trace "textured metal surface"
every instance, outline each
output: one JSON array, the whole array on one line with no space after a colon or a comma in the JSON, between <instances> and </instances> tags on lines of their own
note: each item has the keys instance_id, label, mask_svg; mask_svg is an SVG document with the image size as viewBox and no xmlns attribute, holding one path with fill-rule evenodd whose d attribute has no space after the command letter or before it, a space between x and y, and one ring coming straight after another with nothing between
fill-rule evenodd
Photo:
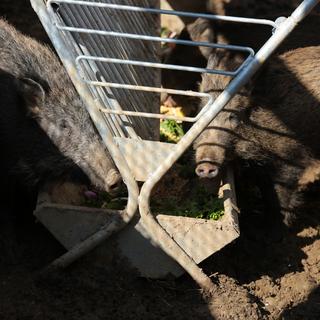
<instances>
[{"instance_id":1,"label":"textured metal surface","mask_svg":"<svg viewBox=\"0 0 320 320\"><path fill-rule=\"evenodd\" d=\"M116 30L120 33L130 30L130 24L135 26L136 32L143 32L147 30L152 35L156 35L159 29L159 19L156 15L144 19L142 14L114 11L110 12L109 8L98 8L91 6L78 6L75 1L54 1L55 4L59 3L59 8L54 11L48 1L48 11L51 15L51 19L61 26L66 25L77 29ZM159 58L158 53L160 44L151 42L143 43L143 50L136 50L137 43L130 39L110 37L106 38L98 34L85 34L78 32L74 33L63 33L69 38L67 42L68 50L87 56L104 57L109 56L120 59L151 59L158 62ZM116 79L119 83L136 84L147 84L158 87L160 86L160 70L151 70L147 72L143 69L138 69L128 65L107 65L97 61L88 61L81 65L81 76L94 81L112 81ZM91 92L110 110L118 110L129 109L155 113L159 111L160 96L154 93L146 94L135 91L130 92L114 88L90 87ZM136 137L136 133L142 138L150 140L158 139L159 122L151 119L135 118L125 116L104 114L105 121L114 136L126 136ZM158 0L146 1L139 1L140 5L156 5ZM138 1L109 1L114 2L136 3Z\"/></svg>"},{"instance_id":2,"label":"textured metal surface","mask_svg":"<svg viewBox=\"0 0 320 320\"><path fill-rule=\"evenodd\" d=\"M157 14L163 14L174 15L182 17L197 18L199 17L211 20L216 20L221 21L243 23L254 24L267 25L275 27L274 21L265 19L259 19L242 17L228 16L224 16L218 15L197 13L180 11L166 10L162 9L152 8L153 4L150 2L142 2L138 3L140 7L131 5L130 1L126 1L124 6L121 1L116 1L116 4L112 1L96 1L88 0L84 1L76 0L49 0L48 3L69 3L95 7L100 8L110 8L127 11ZM93 3L87 3L91 1Z\"/></svg>"},{"instance_id":3,"label":"textured metal surface","mask_svg":"<svg viewBox=\"0 0 320 320\"><path fill-rule=\"evenodd\" d=\"M132 158L133 153L135 161L128 161L129 166L132 174L137 181L146 181L149 176L153 174L163 159L167 158L170 154L175 151L175 146L174 144L151 141L131 139L127 138L122 138L116 137L115 141L125 158L126 159ZM152 155L152 159L150 156L147 155Z\"/></svg>"},{"instance_id":4,"label":"textured metal surface","mask_svg":"<svg viewBox=\"0 0 320 320\"><path fill-rule=\"evenodd\" d=\"M50 196L47 201L37 206L37 208L34 214L37 218L51 233L65 248L69 250L90 237L102 228L108 226L119 219L119 212L109 212L105 210L91 208L79 207L68 205L54 204L50 202Z\"/></svg>"}]
</instances>

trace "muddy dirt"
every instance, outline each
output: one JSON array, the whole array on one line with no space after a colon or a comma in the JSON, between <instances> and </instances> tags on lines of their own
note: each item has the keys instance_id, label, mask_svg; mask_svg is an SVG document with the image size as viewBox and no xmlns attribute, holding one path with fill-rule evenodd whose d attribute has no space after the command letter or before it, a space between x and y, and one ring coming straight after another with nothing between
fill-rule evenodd
<instances>
[{"instance_id":1,"label":"muddy dirt","mask_svg":"<svg viewBox=\"0 0 320 320\"><path fill-rule=\"evenodd\" d=\"M40 270L65 251L41 224L35 222L30 212L25 212L22 202L19 214L8 211L1 203L0 227L0 319L9 320L87 320L110 319L120 320L187 319L258 319L313 320L320 319L320 221L318 193L310 193L309 206L305 208L293 229L284 229L281 242L270 242L263 224L259 202L250 198L240 180L238 198L242 211L240 219L241 235L239 239L205 261L201 266L219 287L219 291L212 297L204 297L191 279L187 275L175 280L149 280L140 278L135 270L131 269L127 262L117 255L116 247L100 263L98 253L92 253L65 270L51 275L42 276ZM2 0L0 4L0 15L5 17L21 30L43 41L48 41L46 36L27 0ZM240 178L247 181L251 178L247 171Z\"/></svg>"}]
</instances>

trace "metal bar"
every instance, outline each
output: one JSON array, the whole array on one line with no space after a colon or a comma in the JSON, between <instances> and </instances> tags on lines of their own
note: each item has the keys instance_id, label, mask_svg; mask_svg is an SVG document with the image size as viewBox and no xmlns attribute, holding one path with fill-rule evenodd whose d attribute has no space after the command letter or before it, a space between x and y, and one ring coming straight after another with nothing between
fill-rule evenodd
<instances>
[{"instance_id":1,"label":"metal bar","mask_svg":"<svg viewBox=\"0 0 320 320\"><path fill-rule=\"evenodd\" d=\"M137 34L114 32L116 31L109 31L92 29L80 28L64 26L57 24L56 26L58 30L73 32L89 34L95 34L103 36L110 36L120 38L125 38L137 40L153 41L160 42L190 46L210 47L211 48L231 50L233 51L248 52L252 57L255 53L252 48L248 47L233 45L228 45L213 43L197 41L176 39L170 38L166 38L151 36Z\"/></svg>"},{"instance_id":2,"label":"metal bar","mask_svg":"<svg viewBox=\"0 0 320 320\"><path fill-rule=\"evenodd\" d=\"M163 119L167 119L180 121L191 122L195 122L197 119L194 117L180 117L171 115L159 114L150 113L133 111L115 110L106 109L104 108L105 109L100 109L102 112L110 114L126 115L131 116L148 118Z\"/></svg>"},{"instance_id":3,"label":"metal bar","mask_svg":"<svg viewBox=\"0 0 320 320\"><path fill-rule=\"evenodd\" d=\"M109 86L113 87L126 89L131 90L137 90L150 92L167 93L174 95L178 94L181 95L197 97L202 98L207 98L208 100L207 104L212 103L212 98L209 94L190 91L177 90L171 89L150 87L125 85L112 83L108 83L88 81L83 81L89 85L104 86ZM104 108L101 108L100 111L104 112L104 113L135 116L139 116L148 118L165 119L169 119L181 121L191 122L195 122L201 117L203 112L206 110L206 105L196 117L180 117L170 116L162 114L148 113L135 111L121 110L116 110Z\"/></svg>"},{"instance_id":4,"label":"metal bar","mask_svg":"<svg viewBox=\"0 0 320 320\"><path fill-rule=\"evenodd\" d=\"M183 17L200 18L205 18L205 19L222 21L240 23L254 24L263 25L267 25L273 27L277 27L274 21L266 19L259 19L242 17L230 16L225 16L208 14L198 13L180 11L157 9L151 8L147 8L132 6L104 3L94 3L85 1L69 0L49 0L46 6L49 6L53 3L65 3L82 5L87 6L91 6L103 8L108 8L118 10L123 10L148 13L157 14L174 15Z\"/></svg>"},{"instance_id":5,"label":"metal bar","mask_svg":"<svg viewBox=\"0 0 320 320\"><path fill-rule=\"evenodd\" d=\"M150 108L154 103L155 105L154 99L156 99L154 95L143 95L142 92L136 93L129 92L125 96L125 100L130 102L130 106L132 109L139 110L139 108ZM143 118L134 118L135 121L131 123L132 128L139 128L138 133L144 137L151 137L154 135L153 124ZM154 17L146 17L146 15L139 16L140 20L139 21L136 13L130 14L126 12L127 16L130 20L130 24L134 25L138 32L142 32L146 30L145 25L151 25L151 20L154 22ZM137 74L135 68L128 68L123 73L125 75L120 78L125 80L129 72L134 79L139 79L145 83L156 83L155 72L144 72ZM117 44L113 50L118 52L120 46L122 58L127 58L135 52L136 48L129 44L128 39L122 38L124 39L117 39ZM116 16L109 20L109 18L105 11L97 9L96 13L99 20L104 26L112 27L112 21L117 20ZM150 51L146 52L145 50L156 45L150 42L147 49L145 45L139 53L147 56L151 55ZM120 27L121 32L124 27L120 22L116 27ZM134 137L133 130L130 130L130 137ZM145 0L144 2L147 6L150 2L149 0ZM108 51L111 51L113 45L109 45ZM132 94L132 99L128 99L128 94ZM160 85L160 74L158 71L159 81L158 85ZM131 3L134 3L134 0L127 0ZM129 118L129 124L133 118ZM155 61L160 57L155 57ZM119 22L123 19L120 17ZM145 132L141 132L142 129Z\"/></svg>"},{"instance_id":6,"label":"metal bar","mask_svg":"<svg viewBox=\"0 0 320 320\"><path fill-rule=\"evenodd\" d=\"M132 90L151 92L166 93L172 94L176 94L188 96L193 96L198 97L207 96L207 95L192 91L187 91L171 89L163 88L159 88L144 86L131 85L125 84L113 83L109 82L91 81L81 79L83 83L84 83L95 86L100 86L118 88Z\"/></svg>"},{"instance_id":7,"label":"metal bar","mask_svg":"<svg viewBox=\"0 0 320 320\"><path fill-rule=\"evenodd\" d=\"M164 119L165 119L188 122L196 122L202 116L202 112L201 112L195 117L179 117L171 115L160 114L156 114L143 112L129 111L124 110L118 111L104 108L99 110L103 112L107 113L124 115L137 116L149 118ZM207 104L203 107L204 113L207 109L206 105L211 105L213 100L211 96L209 97L205 95L201 96L204 97L209 98Z\"/></svg>"},{"instance_id":8,"label":"metal bar","mask_svg":"<svg viewBox=\"0 0 320 320\"><path fill-rule=\"evenodd\" d=\"M214 118L231 99L251 78L255 73L302 19L308 14L320 0L304 0L300 6L295 10L293 14L282 23L274 34L258 52L252 60L228 86L219 96L212 105L208 105L202 117L191 128L182 139L178 142L176 150L169 155L160 165L156 171L148 178L142 187L139 198L139 208L141 217L148 227L148 231L151 237L165 252L179 263L193 278L201 287L205 287L210 286L206 277L200 273L194 262L158 223L151 213L149 205L149 201L152 189L155 185L193 142L198 135L205 129Z\"/></svg>"},{"instance_id":9,"label":"metal bar","mask_svg":"<svg viewBox=\"0 0 320 320\"><path fill-rule=\"evenodd\" d=\"M234 71L226 71L218 70L203 68L192 67L176 65L162 63L144 62L145 61L128 60L109 58L102 57L84 56L83 55L76 58L76 65L80 67L80 62L83 60L87 60L103 62L109 63L120 64L127 64L137 66L156 68L162 69L175 70L191 72L203 73L214 74L224 75L232 77L238 74L240 67Z\"/></svg>"},{"instance_id":10,"label":"metal bar","mask_svg":"<svg viewBox=\"0 0 320 320\"><path fill-rule=\"evenodd\" d=\"M91 251L108 238L114 233L114 230L118 230L124 227L127 223L120 219L111 221L111 223L104 226L101 229L85 240L79 243L66 253L61 256L53 261L48 268L48 272L52 269L59 268L65 268L72 263L80 258L87 253Z\"/></svg>"},{"instance_id":11,"label":"metal bar","mask_svg":"<svg viewBox=\"0 0 320 320\"><path fill-rule=\"evenodd\" d=\"M117 135L124 136L125 131L128 135L129 131L132 136L135 136L135 134L131 128L124 127L122 120L124 119L119 119L119 117L112 117L112 120L110 121L119 134ZM74 10L69 10L68 17L72 16L74 19L72 20L76 22L77 23L81 22L80 23L85 25L89 23L88 19L84 13L82 11L73 13ZM88 43L89 41L90 46L96 50L99 46L99 42L95 41L94 40L92 36L90 36L86 39L86 43ZM98 91L96 88L93 90L97 90L96 94L102 99L104 103L106 102L105 95L102 88L98 88L100 89ZM121 107L116 103L111 103L108 99L108 105L112 108L116 108L121 109ZM94 71L98 71L98 67L91 63L90 66L91 69L95 76L96 72ZM88 49L83 46L82 45L82 50L86 55ZM113 70L112 69L108 72L113 74ZM98 49L101 52L100 48Z\"/></svg>"}]
</instances>

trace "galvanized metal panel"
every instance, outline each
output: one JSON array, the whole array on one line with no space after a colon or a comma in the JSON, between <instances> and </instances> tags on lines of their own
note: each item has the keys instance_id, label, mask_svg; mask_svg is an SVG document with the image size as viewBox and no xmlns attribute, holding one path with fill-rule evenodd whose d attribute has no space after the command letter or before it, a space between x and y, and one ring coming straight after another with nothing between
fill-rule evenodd
<instances>
[{"instance_id":1,"label":"galvanized metal panel","mask_svg":"<svg viewBox=\"0 0 320 320\"><path fill-rule=\"evenodd\" d=\"M120 32L147 33L156 36L160 34L160 18L156 15L146 16L142 13L131 13L104 8L99 8L75 5L70 3L60 3L56 13L61 18L60 23L73 27L98 30L112 30ZM138 41L128 39L102 36L93 34L72 33L72 37L75 41L67 43L77 52L94 57L106 57L159 62L159 43ZM138 67L126 65L118 65L92 61L86 65L87 72L86 77L93 81L100 81L126 83L137 85L149 85L157 87L161 86L160 71L156 69L146 71L145 67ZM156 93L145 93L113 88L91 88L97 98L101 99L106 106L111 109L141 111L155 113L159 113L160 103L160 96ZM137 118L115 115L104 115L116 136L135 136L135 131L141 137L148 140L157 140L159 136L159 120ZM160 4L158 0L147 1L143 0L116 1L110 0L100 2L119 3L156 7Z\"/></svg>"},{"instance_id":2,"label":"galvanized metal panel","mask_svg":"<svg viewBox=\"0 0 320 320\"><path fill-rule=\"evenodd\" d=\"M154 173L159 164L165 160L174 150L176 146L174 144L151 141L133 139L123 138L115 138L115 142L119 147L124 156L127 161L133 175L137 181L146 181L149 176Z\"/></svg>"}]
</instances>

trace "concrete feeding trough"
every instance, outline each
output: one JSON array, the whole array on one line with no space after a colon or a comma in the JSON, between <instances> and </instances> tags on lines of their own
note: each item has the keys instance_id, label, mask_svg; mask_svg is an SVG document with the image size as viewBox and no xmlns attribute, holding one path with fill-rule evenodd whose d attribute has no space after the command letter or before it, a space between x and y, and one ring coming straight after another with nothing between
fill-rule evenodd
<instances>
[{"instance_id":1,"label":"concrete feeding trough","mask_svg":"<svg viewBox=\"0 0 320 320\"><path fill-rule=\"evenodd\" d=\"M217 221L160 214L156 216L157 220L166 231L197 264L201 262L231 242L239 236L238 216L232 172L229 170L221 184L219 194L224 200L225 215ZM37 218L67 250L69 250L99 230L102 226L113 221L119 212L115 210L100 209L54 203L48 191L40 193L37 207L34 213ZM119 254L127 258L133 267L137 269L142 276L150 278L164 278L170 276L178 277L185 272L179 265L151 240L143 221L138 213L132 222L124 229L101 245L99 249L99 255L108 255L110 244L118 246Z\"/></svg>"}]
</instances>

